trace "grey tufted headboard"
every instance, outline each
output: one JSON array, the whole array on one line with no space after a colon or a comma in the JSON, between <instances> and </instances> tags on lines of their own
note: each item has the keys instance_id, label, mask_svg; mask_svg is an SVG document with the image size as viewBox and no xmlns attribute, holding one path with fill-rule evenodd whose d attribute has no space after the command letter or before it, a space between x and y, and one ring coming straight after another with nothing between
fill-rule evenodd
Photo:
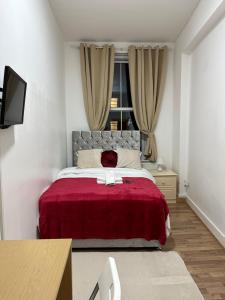
<instances>
[{"instance_id":1,"label":"grey tufted headboard","mask_svg":"<svg viewBox=\"0 0 225 300\"><path fill-rule=\"evenodd\" d=\"M77 165L77 150L94 149L102 149L109 150L113 149L122 148L133 149L140 150L140 131L73 131L72 136L73 166Z\"/></svg>"}]
</instances>

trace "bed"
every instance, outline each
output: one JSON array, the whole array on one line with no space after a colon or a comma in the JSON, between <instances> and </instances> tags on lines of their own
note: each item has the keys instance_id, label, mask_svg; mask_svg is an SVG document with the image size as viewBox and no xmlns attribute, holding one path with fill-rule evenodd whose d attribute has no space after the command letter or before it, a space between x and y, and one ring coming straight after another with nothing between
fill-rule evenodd
<instances>
[{"instance_id":1,"label":"bed","mask_svg":"<svg viewBox=\"0 0 225 300\"><path fill-rule=\"evenodd\" d=\"M63 169L58 175L56 179L48 189L41 196L39 202L39 229L41 238L73 238L73 247L79 248L112 247L160 247L165 244L168 235L170 231L169 216L169 210L163 194L159 190L155 184L152 176L147 170L141 169L140 170L128 168L90 168L81 169L76 167L77 161L77 151L83 149L96 149L100 148L105 150L121 148L134 149L140 149L140 135L139 131L106 132L80 132L76 131L72 133L73 155L73 161L74 167ZM97 183L97 179L106 176L109 172L123 179L123 184L106 185Z\"/></svg>"}]
</instances>

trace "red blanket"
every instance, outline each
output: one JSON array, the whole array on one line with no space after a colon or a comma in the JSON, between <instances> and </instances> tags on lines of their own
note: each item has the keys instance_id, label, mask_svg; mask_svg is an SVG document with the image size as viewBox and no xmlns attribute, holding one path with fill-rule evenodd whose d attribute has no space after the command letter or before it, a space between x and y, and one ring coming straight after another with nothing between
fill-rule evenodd
<instances>
[{"instance_id":1,"label":"red blanket","mask_svg":"<svg viewBox=\"0 0 225 300\"><path fill-rule=\"evenodd\" d=\"M169 210L163 195L151 180L137 177L133 178L129 177L123 177L123 184L108 186L96 183L96 179L92 178L72 178L60 179L53 183L45 193L41 197L39 201L39 211L40 213L39 226L41 238L61 238L84 239L90 238L115 239L143 238L147 240L157 240L163 245L166 241L166 229L165 223Z\"/></svg>"}]
</instances>

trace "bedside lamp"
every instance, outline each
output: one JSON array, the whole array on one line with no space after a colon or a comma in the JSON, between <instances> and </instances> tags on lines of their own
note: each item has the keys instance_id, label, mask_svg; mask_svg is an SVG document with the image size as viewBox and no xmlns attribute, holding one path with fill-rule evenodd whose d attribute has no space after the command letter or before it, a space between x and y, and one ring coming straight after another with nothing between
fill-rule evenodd
<instances>
[{"instance_id":1,"label":"bedside lamp","mask_svg":"<svg viewBox=\"0 0 225 300\"><path fill-rule=\"evenodd\" d=\"M160 157L157 159L157 170L159 171L163 171L164 167L165 167L163 159Z\"/></svg>"}]
</instances>

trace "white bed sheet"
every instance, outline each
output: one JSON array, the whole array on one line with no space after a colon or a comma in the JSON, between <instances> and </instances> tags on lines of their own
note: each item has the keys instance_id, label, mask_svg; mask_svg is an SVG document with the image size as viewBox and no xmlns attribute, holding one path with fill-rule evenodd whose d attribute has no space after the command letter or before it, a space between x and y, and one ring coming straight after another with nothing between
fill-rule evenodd
<instances>
[{"instance_id":1,"label":"white bed sheet","mask_svg":"<svg viewBox=\"0 0 225 300\"><path fill-rule=\"evenodd\" d=\"M69 167L71 168L66 168L60 171L58 174L56 179L69 178L105 178L106 174L109 173L113 173L116 178L123 177L140 177L147 178L151 180L155 183L155 180L151 173L145 169L141 169L121 168L86 168L82 169L77 167Z\"/></svg>"}]
</instances>

